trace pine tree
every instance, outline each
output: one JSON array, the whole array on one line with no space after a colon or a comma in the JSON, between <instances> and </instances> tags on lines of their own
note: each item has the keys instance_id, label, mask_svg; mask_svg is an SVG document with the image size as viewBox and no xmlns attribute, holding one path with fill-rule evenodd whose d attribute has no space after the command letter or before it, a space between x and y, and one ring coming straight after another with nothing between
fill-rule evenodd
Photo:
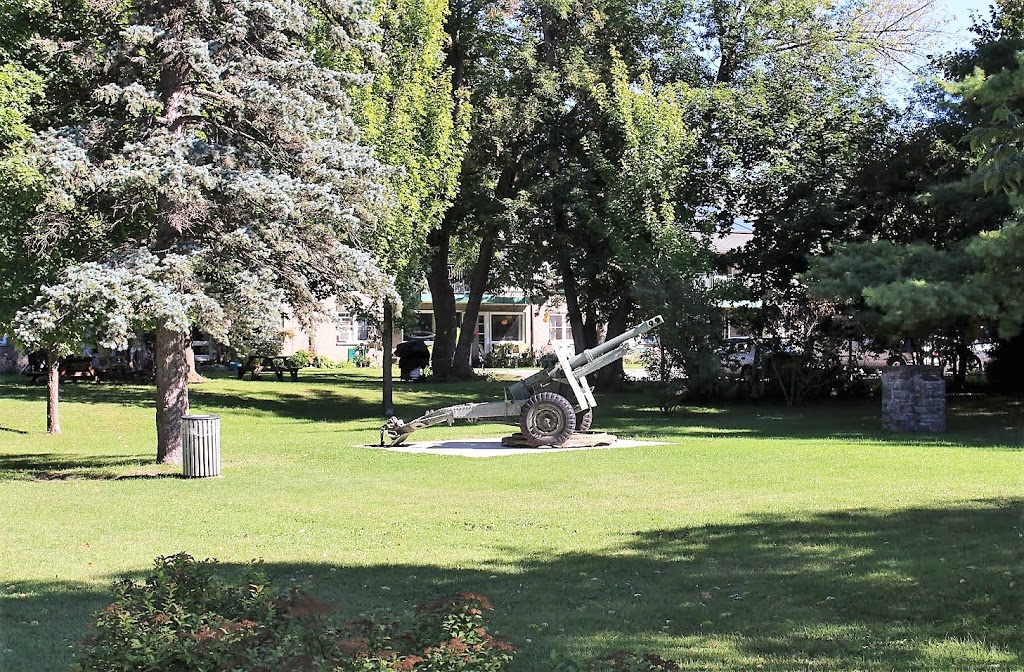
<instances>
[{"instance_id":1,"label":"pine tree","mask_svg":"<svg viewBox=\"0 0 1024 672\"><path fill-rule=\"evenodd\" d=\"M52 296L86 297L97 266L111 269L110 278L145 279L145 291L125 290L130 312L104 315L107 324L156 329L157 461L179 461L181 417L189 412L186 351L193 326L229 336L232 325L278 325L286 307L301 316L317 310L322 300L331 296L355 302L357 296L377 299L394 294L390 282L371 260L376 211L384 205L383 169L369 150L357 144L358 130L349 115L348 89L364 78L318 65L308 45L312 29L326 24L345 48L362 49L369 27L351 0L323 0L316 18L297 0L215 2L172 0L150 3L139 0L106 23L108 35L85 35L77 47L95 83L89 115L83 123L42 133L35 145L37 163L50 191L35 221L34 237L41 247L66 245L87 230L94 245L88 263L66 269L59 288L52 287L20 316L19 338L25 345L47 342L46 325L59 325L67 316L56 309ZM103 329L108 344L121 345L126 329Z\"/></svg>"}]
</instances>

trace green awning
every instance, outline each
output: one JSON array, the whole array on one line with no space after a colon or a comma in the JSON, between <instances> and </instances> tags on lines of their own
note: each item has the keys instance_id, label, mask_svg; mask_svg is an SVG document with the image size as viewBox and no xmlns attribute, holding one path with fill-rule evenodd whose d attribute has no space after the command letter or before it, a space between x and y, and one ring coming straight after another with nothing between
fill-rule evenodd
<instances>
[{"instance_id":1,"label":"green awning","mask_svg":"<svg viewBox=\"0 0 1024 672\"><path fill-rule=\"evenodd\" d=\"M530 301L525 297L518 297L495 295L485 294L482 299L482 305L526 305ZM458 304L464 304L469 302L469 295L464 293L455 295L455 302ZM420 296L423 302L432 302L432 298L430 294L425 292Z\"/></svg>"}]
</instances>

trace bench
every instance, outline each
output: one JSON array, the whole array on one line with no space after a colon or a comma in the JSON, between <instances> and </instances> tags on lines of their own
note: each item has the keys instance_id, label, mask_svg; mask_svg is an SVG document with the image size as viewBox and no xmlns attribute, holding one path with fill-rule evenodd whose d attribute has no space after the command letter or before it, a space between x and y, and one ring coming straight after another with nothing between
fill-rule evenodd
<instances>
[{"instance_id":1,"label":"bench","mask_svg":"<svg viewBox=\"0 0 1024 672\"><path fill-rule=\"evenodd\" d=\"M297 381L299 368L289 363L287 357L281 356L250 356L247 361L238 368L238 378L243 379L246 373L251 373L251 380L259 380L261 373L265 370L273 371L279 381L283 381L285 372L289 373L292 381Z\"/></svg>"}]
</instances>

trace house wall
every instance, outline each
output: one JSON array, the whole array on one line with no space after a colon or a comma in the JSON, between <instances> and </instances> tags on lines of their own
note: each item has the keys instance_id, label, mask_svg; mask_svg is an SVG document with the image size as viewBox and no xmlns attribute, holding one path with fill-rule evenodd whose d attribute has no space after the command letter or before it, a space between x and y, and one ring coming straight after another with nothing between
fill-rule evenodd
<instances>
[{"instance_id":1,"label":"house wall","mask_svg":"<svg viewBox=\"0 0 1024 672\"><path fill-rule=\"evenodd\" d=\"M489 296L481 307L479 323L483 322L483 336L480 340L481 355L486 354L498 340L511 340L520 344L520 349L525 351L532 347L539 353L551 352L557 347L572 346L571 332L565 310L549 304L539 305L514 297L512 301L501 301L502 297ZM307 332L297 320L290 318L283 321L282 327L285 337L281 354L290 355L302 349L338 361L351 361L359 348L368 347L368 355L373 363L380 363L383 353L374 329L340 329L338 323L330 321L319 324L312 333ZM426 294L418 309L432 333L432 303ZM506 319L519 321L514 338L501 331L515 325L501 322ZM392 340L392 350L406 335L398 330ZM457 311L462 314L466 307L465 300L456 304ZM331 302L325 309L330 314L336 310Z\"/></svg>"},{"instance_id":2,"label":"house wall","mask_svg":"<svg viewBox=\"0 0 1024 672\"><path fill-rule=\"evenodd\" d=\"M497 342L512 341L519 343L522 352L532 348L539 353L552 351L557 347L572 345L571 331L568 327L568 319L563 310L550 304L539 305L529 302L502 302L500 297L487 297L481 306L477 329L482 325L481 354L487 354ZM517 337L511 338L501 331L508 326L501 323L506 318L514 318L518 320ZM423 314L432 314L433 305L428 299L421 303L419 311ZM457 301L456 306L457 313L464 313L466 303ZM565 325L564 329L551 328L560 322Z\"/></svg>"},{"instance_id":3,"label":"house wall","mask_svg":"<svg viewBox=\"0 0 1024 672\"><path fill-rule=\"evenodd\" d=\"M378 334L372 327L368 328L364 321L359 320L343 309L339 311L345 315L344 321L327 320L319 324L311 332L304 330L302 324L293 317L287 318L282 322L282 330L285 336L282 348L282 354L287 356L303 350L328 358L336 362L352 361L360 349L365 349L365 354L378 366L382 360L382 351ZM327 301L323 312L329 315L337 314L339 310L334 301Z\"/></svg>"}]
</instances>

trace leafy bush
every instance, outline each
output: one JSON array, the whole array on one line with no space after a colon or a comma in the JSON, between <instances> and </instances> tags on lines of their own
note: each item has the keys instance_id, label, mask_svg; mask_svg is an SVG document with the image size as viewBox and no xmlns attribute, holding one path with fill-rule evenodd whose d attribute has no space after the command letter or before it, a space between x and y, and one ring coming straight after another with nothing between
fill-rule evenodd
<instances>
[{"instance_id":1,"label":"leafy bush","mask_svg":"<svg viewBox=\"0 0 1024 672\"><path fill-rule=\"evenodd\" d=\"M314 356L307 350L299 350L288 357L288 363L293 366L304 368L311 366L314 360Z\"/></svg>"},{"instance_id":2,"label":"leafy bush","mask_svg":"<svg viewBox=\"0 0 1024 672\"><path fill-rule=\"evenodd\" d=\"M483 357L483 363L486 368L515 368L520 366L522 361L522 356L520 353L520 344L517 342L500 342L492 344L490 351Z\"/></svg>"},{"instance_id":3,"label":"leafy bush","mask_svg":"<svg viewBox=\"0 0 1024 672\"><path fill-rule=\"evenodd\" d=\"M323 355L317 355L313 360L311 364L314 368L323 369L327 369L338 368L338 364L330 358Z\"/></svg>"},{"instance_id":4,"label":"leafy bush","mask_svg":"<svg viewBox=\"0 0 1024 672\"><path fill-rule=\"evenodd\" d=\"M359 346L355 352L355 357L350 361L358 368L368 368L370 365L370 360L368 354L368 348L365 346Z\"/></svg>"},{"instance_id":5,"label":"leafy bush","mask_svg":"<svg viewBox=\"0 0 1024 672\"><path fill-rule=\"evenodd\" d=\"M1003 393L1019 393L1024 390L1024 360L1024 335L1019 335L1011 339L999 342L990 354L990 360L985 368L986 377L996 390Z\"/></svg>"},{"instance_id":6,"label":"leafy bush","mask_svg":"<svg viewBox=\"0 0 1024 672\"><path fill-rule=\"evenodd\" d=\"M416 610L407 628L392 618L368 619L336 626L328 624L333 606L295 591L275 591L258 564L248 566L240 582L228 582L215 575L216 561L196 561L185 553L156 559L154 572L143 581L121 580L114 584L115 601L96 615L95 634L87 638L75 669L84 672L153 672L195 670L210 672L270 670L353 672L396 670L427 672L500 672L512 658L513 650L505 641L490 635L484 626L483 612L491 608L485 597L466 593Z\"/></svg>"}]
</instances>

